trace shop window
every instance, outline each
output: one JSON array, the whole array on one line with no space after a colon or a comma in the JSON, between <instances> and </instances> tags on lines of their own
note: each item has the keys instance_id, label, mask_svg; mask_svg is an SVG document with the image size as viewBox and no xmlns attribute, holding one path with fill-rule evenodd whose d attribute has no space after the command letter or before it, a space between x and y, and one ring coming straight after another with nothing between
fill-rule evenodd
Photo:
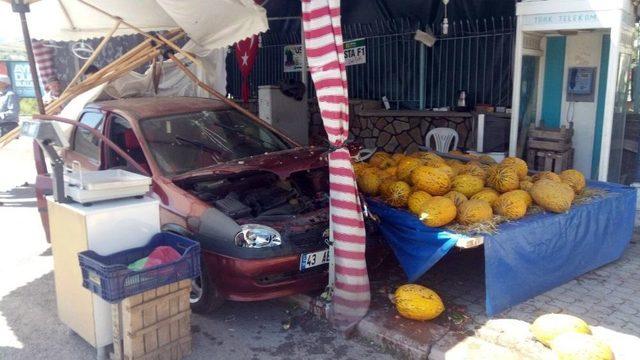
<instances>
[{"instance_id":1,"label":"shop window","mask_svg":"<svg viewBox=\"0 0 640 360\"><path fill-rule=\"evenodd\" d=\"M77 126L74 137L74 151L79 154L83 155L92 160L99 161L100 149L99 150L100 143L100 139L88 130ZM81 123L91 127L101 132L103 127L104 117L102 113L94 112L86 112L81 116L80 123Z\"/></svg>"}]
</instances>

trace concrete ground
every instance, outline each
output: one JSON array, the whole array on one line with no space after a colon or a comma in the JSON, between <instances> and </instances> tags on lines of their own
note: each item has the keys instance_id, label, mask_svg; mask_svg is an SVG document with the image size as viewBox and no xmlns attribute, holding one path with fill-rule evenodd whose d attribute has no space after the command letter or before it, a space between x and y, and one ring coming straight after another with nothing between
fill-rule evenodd
<instances>
[{"instance_id":1,"label":"concrete ground","mask_svg":"<svg viewBox=\"0 0 640 360\"><path fill-rule=\"evenodd\" d=\"M90 359L96 357L93 348L59 321L56 314L56 304L53 280L53 266L50 248L46 242L36 207L33 186L35 176L31 151L31 142L27 139L18 139L0 151L0 270L0 359ZM278 359L282 358L317 359L392 359L391 354L371 343L356 338L348 340L335 333L327 323L298 308L276 301L253 303L227 303L217 312L206 316L192 315L193 355L188 359Z\"/></svg>"}]
</instances>

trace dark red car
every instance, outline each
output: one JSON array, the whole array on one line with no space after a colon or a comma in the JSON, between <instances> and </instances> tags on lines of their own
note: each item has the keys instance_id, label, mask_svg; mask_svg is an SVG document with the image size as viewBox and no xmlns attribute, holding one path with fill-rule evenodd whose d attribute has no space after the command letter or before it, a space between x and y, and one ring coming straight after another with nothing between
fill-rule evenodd
<instances>
[{"instance_id":1,"label":"dark red car","mask_svg":"<svg viewBox=\"0 0 640 360\"><path fill-rule=\"evenodd\" d=\"M223 300L249 301L269 299L324 288L327 279L328 199L328 174L325 149L300 146L263 122L258 122L217 100L175 97L171 98L138 98L100 102L88 105L79 117L79 121L97 130L123 150L152 177L152 196L160 201L160 219L163 230L175 232L200 241L203 255L203 277L193 282L192 306L195 311L207 311L221 304ZM104 139L80 127L75 127L71 135L69 149L64 150L65 163L80 162L83 168L91 170L119 168L140 172L105 143ZM50 181L41 155L36 157L38 207L47 230L47 209L44 195L50 193Z\"/></svg>"}]
</instances>

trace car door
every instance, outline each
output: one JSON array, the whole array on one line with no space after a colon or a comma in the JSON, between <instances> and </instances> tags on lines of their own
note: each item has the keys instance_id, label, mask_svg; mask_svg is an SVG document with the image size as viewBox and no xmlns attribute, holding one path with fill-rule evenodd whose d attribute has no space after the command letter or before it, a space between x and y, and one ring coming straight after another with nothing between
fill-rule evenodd
<instances>
[{"instance_id":1,"label":"car door","mask_svg":"<svg viewBox=\"0 0 640 360\"><path fill-rule=\"evenodd\" d=\"M73 131L70 141L70 148L63 150L63 157L66 164L71 164L76 160L84 170L96 170L100 169L101 163L102 145L100 139L87 130L76 127ZM38 209L48 242L49 240L48 211L45 197L52 194L52 184L50 175L48 171L47 162L40 148L34 141L34 158L37 172L36 181L36 199ZM94 128L99 131L103 131L104 119L104 114L97 110L86 110L80 117L80 122Z\"/></svg>"},{"instance_id":2,"label":"car door","mask_svg":"<svg viewBox=\"0 0 640 360\"><path fill-rule=\"evenodd\" d=\"M70 149L65 151L64 158L66 164L70 165L77 161L84 170L99 170L101 167L103 156L102 142L100 138L96 136L86 129L77 127L73 131L70 143ZM79 117L79 122L89 126L97 130L102 133L104 128L105 114L97 110L87 110Z\"/></svg>"}]
</instances>

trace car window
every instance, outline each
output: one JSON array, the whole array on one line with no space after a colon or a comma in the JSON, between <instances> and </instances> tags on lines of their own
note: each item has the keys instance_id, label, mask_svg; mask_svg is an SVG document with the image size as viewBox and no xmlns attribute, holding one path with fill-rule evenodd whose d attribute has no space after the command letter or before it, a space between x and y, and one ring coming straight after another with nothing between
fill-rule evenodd
<instances>
[{"instance_id":1,"label":"car window","mask_svg":"<svg viewBox=\"0 0 640 360\"><path fill-rule=\"evenodd\" d=\"M99 144L100 146L100 139L88 130L77 126L74 137L74 151L91 159L98 161L100 153ZM104 120L104 116L102 113L94 112L85 112L80 119L80 123L87 125L101 132L103 127Z\"/></svg>"},{"instance_id":2,"label":"car window","mask_svg":"<svg viewBox=\"0 0 640 360\"><path fill-rule=\"evenodd\" d=\"M141 122L142 132L149 148L156 162L165 175L177 175L185 172L251 156L288 149L291 147L279 135L243 114L235 110L226 109L222 110L204 111L146 119Z\"/></svg>"}]
</instances>

